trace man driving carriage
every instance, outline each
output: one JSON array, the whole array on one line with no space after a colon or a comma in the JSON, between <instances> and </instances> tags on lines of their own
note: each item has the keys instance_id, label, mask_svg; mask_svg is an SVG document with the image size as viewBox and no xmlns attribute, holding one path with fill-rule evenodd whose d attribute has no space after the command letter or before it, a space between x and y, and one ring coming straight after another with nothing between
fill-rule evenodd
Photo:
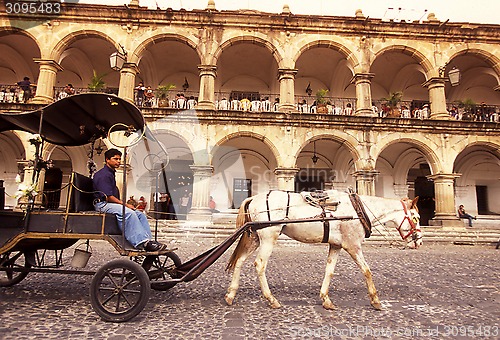
<instances>
[{"instance_id":1,"label":"man driving carriage","mask_svg":"<svg viewBox=\"0 0 500 340\"><path fill-rule=\"evenodd\" d=\"M105 154L105 166L94 175L93 180L93 185L96 199L94 207L97 211L114 214L117 218L119 227L122 228L123 210L123 203L120 199L119 189L117 188L115 175L116 169L120 166L122 153L116 149L109 149ZM124 235L126 240L136 248L148 251L157 251L166 250L168 246L153 240L149 223L145 214L129 204L125 204L125 228Z\"/></svg>"}]
</instances>

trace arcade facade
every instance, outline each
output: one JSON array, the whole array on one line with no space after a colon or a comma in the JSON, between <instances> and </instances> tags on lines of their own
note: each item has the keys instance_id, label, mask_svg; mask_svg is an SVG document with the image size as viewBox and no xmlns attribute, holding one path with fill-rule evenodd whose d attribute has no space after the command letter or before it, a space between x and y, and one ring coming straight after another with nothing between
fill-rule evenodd
<instances>
[{"instance_id":1,"label":"arcade facade","mask_svg":"<svg viewBox=\"0 0 500 340\"><path fill-rule=\"evenodd\" d=\"M1 111L16 112L34 109L57 100L63 88L69 83L79 92L94 90L114 93L131 101L137 101L137 86L141 82L155 93L155 104L141 107L149 126L167 151L169 161L150 173L141 168L144 151L131 151L127 168L129 175L129 194L153 198L152 184L159 179L176 204L186 191L192 196L188 219L206 219L212 215L208 203L212 195L220 212L232 212L245 197L272 189L298 190L355 188L361 194L403 198L419 196L423 224L463 225L456 216L456 207L463 203L472 215L500 214L500 206L495 198L500 194L500 141L498 118L500 103L500 61L498 51L500 26L443 22L431 15L425 21L410 23L385 22L366 17L358 10L353 17L308 17L286 12L276 14L251 11L219 11L211 0L205 10L154 11L131 4L128 8L96 5L66 4L62 15L52 19L28 16L10 17L0 13L0 45L4 51L0 61L0 85L4 94L17 91L13 85L27 75L36 85L34 97L26 103L0 102ZM0 134L0 170L8 193L15 192L15 176L25 171L33 151L27 133L9 130ZM62 172L61 187L68 181L71 170L86 174L89 147L72 148L46 145L42 154ZM394 93L401 93L401 100L391 109L398 114L385 117L378 113ZM180 93L196 100L196 106L188 110L174 106ZM327 90L325 97L330 109L324 113L319 110L317 90ZM110 57L115 51L124 56L124 63L114 71L110 66ZM244 99L261 102L258 106L223 106L224 100L240 102ZM405 109L426 110L427 116L416 118L399 115ZM448 73L459 69L459 82L452 85ZM455 107L466 118L458 120L449 113ZM7 197L7 205L16 205L14 197ZM95 157L99 166L104 162L100 153ZM98 89L94 86L99 77L103 84ZM107 140L101 142L104 149L111 147ZM341 106L341 115L332 109ZM168 104L159 104L162 97Z\"/></svg>"}]
</instances>

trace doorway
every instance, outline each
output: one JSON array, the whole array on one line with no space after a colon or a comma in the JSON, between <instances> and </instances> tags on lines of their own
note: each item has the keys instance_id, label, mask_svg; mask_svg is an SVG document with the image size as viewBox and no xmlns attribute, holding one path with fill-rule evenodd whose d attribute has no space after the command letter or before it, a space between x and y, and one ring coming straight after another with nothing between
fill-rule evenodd
<instances>
[{"instance_id":1,"label":"doorway","mask_svg":"<svg viewBox=\"0 0 500 340\"><path fill-rule=\"evenodd\" d=\"M489 211L488 204L487 186L484 186L476 185L476 190L477 204L478 214L481 215L486 215L490 213Z\"/></svg>"},{"instance_id":2,"label":"doorway","mask_svg":"<svg viewBox=\"0 0 500 340\"><path fill-rule=\"evenodd\" d=\"M250 179L246 179L237 178L233 179L233 196L232 209L239 208L242 202L247 198L251 196L252 196L252 180Z\"/></svg>"},{"instance_id":3,"label":"doorway","mask_svg":"<svg viewBox=\"0 0 500 340\"><path fill-rule=\"evenodd\" d=\"M434 183L423 176L417 176L414 181L415 197L419 197L418 201L417 206L419 210L420 218L420 225L429 225L429 221L435 216L435 200Z\"/></svg>"}]
</instances>

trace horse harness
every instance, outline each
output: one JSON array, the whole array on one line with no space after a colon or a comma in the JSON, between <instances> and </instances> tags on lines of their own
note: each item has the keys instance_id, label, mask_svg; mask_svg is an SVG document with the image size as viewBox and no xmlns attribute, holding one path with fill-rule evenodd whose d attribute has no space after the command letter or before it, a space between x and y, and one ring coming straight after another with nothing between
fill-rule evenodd
<instances>
[{"instance_id":1,"label":"horse harness","mask_svg":"<svg viewBox=\"0 0 500 340\"><path fill-rule=\"evenodd\" d=\"M369 238L371 235L371 230L372 226L369 218L364 208L364 207L363 203L358 195L350 188L348 193L352 205L364 229L365 233L365 238Z\"/></svg>"},{"instance_id":2,"label":"horse harness","mask_svg":"<svg viewBox=\"0 0 500 340\"><path fill-rule=\"evenodd\" d=\"M324 207L333 206L335 211L337 206L341 202L334 202L326 205L326 200L330 197L324 192L312 192L306 196L302 195L303 199L309 204L322 209L321 213L315 217L319 218L323 225L323 237L321 243L328 243L330 234L330 225L329 220L325 219L328 217L333 217L331 210L326 209ZM367 216L362 203L358 195L351 190L349 194L350 194L351 201L356 211L365 230L365 237L368 238L371 234L371 224ZM271 189L266 196L266 209L269 221L271 221L269 201L269 197L272 191ZM287 199L286 210L284 219L288 219L290 204L290 192L287 192Z\"/></svg>"},{"instance_id":3,"label":"horse harness","mask_svg":"<svg viewBox=\"0 0 500 340\"><path fill-rule=\"evenodd\" d=\"M418 223L418 219L409 212L405 203L405 202L401 201L403 208L405 216L398 227L396 228L398 231L403 240L405 240L411 235L416 236L415 232L420 232L421 230L417 228L416 223ZM402 226L405 221L406 220L407 220L410 226L410 228L409 232L405 235L402 229Z\"/></svg>"}]
</instances>

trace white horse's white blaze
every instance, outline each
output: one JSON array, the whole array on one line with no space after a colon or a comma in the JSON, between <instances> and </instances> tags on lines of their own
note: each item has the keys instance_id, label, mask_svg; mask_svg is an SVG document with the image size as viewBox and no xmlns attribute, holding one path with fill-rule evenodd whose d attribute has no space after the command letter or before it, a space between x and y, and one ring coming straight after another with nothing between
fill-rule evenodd
<instances>
[{"instance_id":1,"label":"white horse's white blaze","mask_svg":"<svg viewBox=\"0 0 500 340\"><path fill-rule=\"evenodd\" d=\"M324 226L322 221L315 222L293 223L269 226L253 232L245 233L241 238L229 261L227 268L233 271L232 279L225 298L227 304L231 305L237 293L242 266L245 260L259 247L255 263L256 269L263 294L273 308L279 308L282 304L271 294L265 273L268 261L278 237L282 233L295 240L306 243L321 243L324 235ZM357 216L347 193L333 190L327 191L329 199L340 202L336 211L329 213L334 216L353 216L353 219L330 221L328 241L330 247L325 270L325 275L319 292L325 309L333 309L334 306L329 297L329 287L341 248L346 250L358 266L364 275L371 304L375 309L381 309L381 304L372 277L371 271L363 255L361 246L365 236L365 231ZM237 221L237 228L249 221L262 221L309 218L319 216L322 212L321 208L312 206L306 203L300 194L274 191L269 194L260 194L247 199L242 204L239 210ZM412 201L403 201L362 195L361 199L368 209L368 214L372 223L387 225L392 225L400 231L401 235L412 236L412 241L417 248L422 242L420 229L418 224L419 216L416 207L416 199Z\"/></svg>"}]
</instances>

